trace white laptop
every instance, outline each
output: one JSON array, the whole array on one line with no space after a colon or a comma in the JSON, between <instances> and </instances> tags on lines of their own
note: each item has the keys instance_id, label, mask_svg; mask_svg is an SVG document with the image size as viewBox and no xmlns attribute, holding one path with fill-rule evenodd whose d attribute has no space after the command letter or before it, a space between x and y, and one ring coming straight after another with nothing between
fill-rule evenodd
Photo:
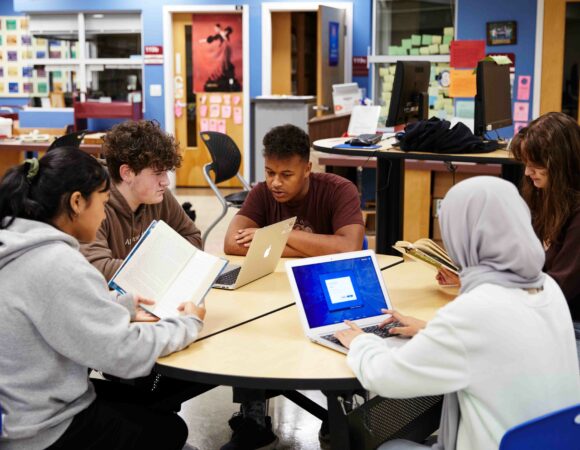
<instances>
[{"instance_id":1,"label":"white laptop","mask_svg":"<svg viewBox=\"0 0 580 450\"><path fill-rule=\"evenodd\" d=\"M213 288L227 289L231 290L236 289L271 273L274 271L279 261L287 242L289 235L293 228L296 218L294 217L256 230L245 258L243 262L242 266L232 264L228 264L213 284Z\"/></svg>"},{"instance_id":2,"label":"white laptop","mask_svg":"<svg viewBox=\"0 0 580 450\"><path fill-rule=\"evenodd\" d=\"M333 336L336 331L347 329L344 320L350 320L366 331L377 334L382 337L391 337L387 331L395 324L379 329L378 325L390 316L381 313L381 309L391 309L391 304L374 251L370 250L360 251L287 261L286 266L287 272L305 334L312 341L343 353L349 351Z\"/></svg>"}]
</instances>

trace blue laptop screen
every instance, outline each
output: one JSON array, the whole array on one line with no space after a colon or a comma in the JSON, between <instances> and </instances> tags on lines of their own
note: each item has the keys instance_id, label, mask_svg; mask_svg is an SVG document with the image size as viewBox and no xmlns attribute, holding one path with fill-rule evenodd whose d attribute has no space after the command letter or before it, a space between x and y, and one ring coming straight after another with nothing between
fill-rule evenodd
<instances>
[{"instance_id":1,"label":"blue laptop screen","mask_svg":"<svg viewBox=\"0 0 580 450\"><path fill-rule=\"evenodd\" d=\"M343 322L345 320L353 320L380 315L381 309L387 306L371 256L365 256L356 258L292 267L293 272L310 328L314 328Z\"/></svg>"}]
</instances>

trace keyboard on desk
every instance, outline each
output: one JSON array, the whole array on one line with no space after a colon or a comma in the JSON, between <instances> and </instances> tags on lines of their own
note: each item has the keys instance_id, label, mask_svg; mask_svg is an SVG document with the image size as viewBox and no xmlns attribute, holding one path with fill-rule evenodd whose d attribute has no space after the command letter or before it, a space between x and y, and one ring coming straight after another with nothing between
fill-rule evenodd
<instances>
[{"instance_id":1,"label":"keyboard on desk","mask_svg":"<svg viewBox=\"0 0 580 450\"><path fill-rule=\"evenodd\" d=\"M381 328L377 325L366 327L361 330L367 333L374 334L382 338L386 338L390 337L397 336L396 334L390 334L389 331L390 329L401 325L399 322L393 322ZM328 335L320 336L324 339L334 343L340 346L343 346L337 338L332 334Z\"/></svg>"},{"instance_id":2,"label":"keyboard on desk","mask_svg":"<svg viewBox=\"0 0 580 450\"><path fill-rule=\"evenodd\" d=\"M225 285L234 285L241 269L241 267L237 267L237 268L226 273L220 275L216 280L214 284Z\"/></svg>"}]
</instances>

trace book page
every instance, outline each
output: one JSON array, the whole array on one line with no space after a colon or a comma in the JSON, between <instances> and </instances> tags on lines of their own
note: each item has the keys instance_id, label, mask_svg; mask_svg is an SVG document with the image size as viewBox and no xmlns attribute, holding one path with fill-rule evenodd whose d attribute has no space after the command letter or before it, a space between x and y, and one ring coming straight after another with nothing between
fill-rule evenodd
<instances>
[{"instance_id":1,"label":"book page","mask_svg":"<svg viewBox=\"0 0 580 450\"><path fill-rule=\"evenodd\" d=\"M157 316L162 318L175 316L179 314L177 307L184 302L191 301L197 305L201 304L205 296L213 284L215 280L227 264L226 260L209 254L196 249L196 251L176 278L163 297L150 311Z\"/></svg>"},{"instance_id":2,"label":"book page","mask_svg":"<svg viewBox=\"0 0 580 450\"><path fill-rule=\"evenodd\" d=\"M169 287L196 251L194 247L164 222L159 220L148 235L144 237L138 249L131 255L122 268L112 280L126 292L135 293L158 302L162 299Z\"/></svg>"}]
</instances>

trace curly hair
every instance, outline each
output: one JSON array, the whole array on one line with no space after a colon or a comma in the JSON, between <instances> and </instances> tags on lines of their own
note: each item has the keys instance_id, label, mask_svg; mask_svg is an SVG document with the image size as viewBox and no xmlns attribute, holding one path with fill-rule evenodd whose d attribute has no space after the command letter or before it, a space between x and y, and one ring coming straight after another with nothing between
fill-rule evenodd
<instances>
[{"instance_id":1,"label":"curly hair","mask_svg":"<svg viewBox=\"0 0 580 450\"><path fill-rule=\"evenodd\" d=\"M173 136L164 132L156 121L141 120L137 121L130 120L114 126L104 137L104 151L111 178L117 183L121 182L120 169L121 165L126 164L137 174L148 167L157 170L172 170L180 166L182 159L178 149L178 144Z\"/></svg>"},{"instance_id":2,"label":"curly hair","mask_svg":"<svg viewBox=\"0 0 580 450\"><path fill-rule=\"evenodd\" d=\"M546 243L555 242L569 219L580 205L580 127L576 121L565 114L558 112L551 112L541 116L519 131L513 139L510 147L516 159L521 161L525 164L530 164L548 170L547 187L538 190L528 176L523 178L521 187L522 195L531 209L533 226L539 238Z\"/></svg>"},{"instance_id":3,"label":"curly hair","mask_svg":"<svg viewBox=\"0 0 580 450\"><path fill-rule=\"evenodd\" d=\"M273 127L263 138L263 143L264 147L263 152L264 157L270 157L278 159L288 159L297 154L303 161L308 161L310 154L310 139L306 132L300 128L290 124Z\"/></svg>"}]
</instances>

